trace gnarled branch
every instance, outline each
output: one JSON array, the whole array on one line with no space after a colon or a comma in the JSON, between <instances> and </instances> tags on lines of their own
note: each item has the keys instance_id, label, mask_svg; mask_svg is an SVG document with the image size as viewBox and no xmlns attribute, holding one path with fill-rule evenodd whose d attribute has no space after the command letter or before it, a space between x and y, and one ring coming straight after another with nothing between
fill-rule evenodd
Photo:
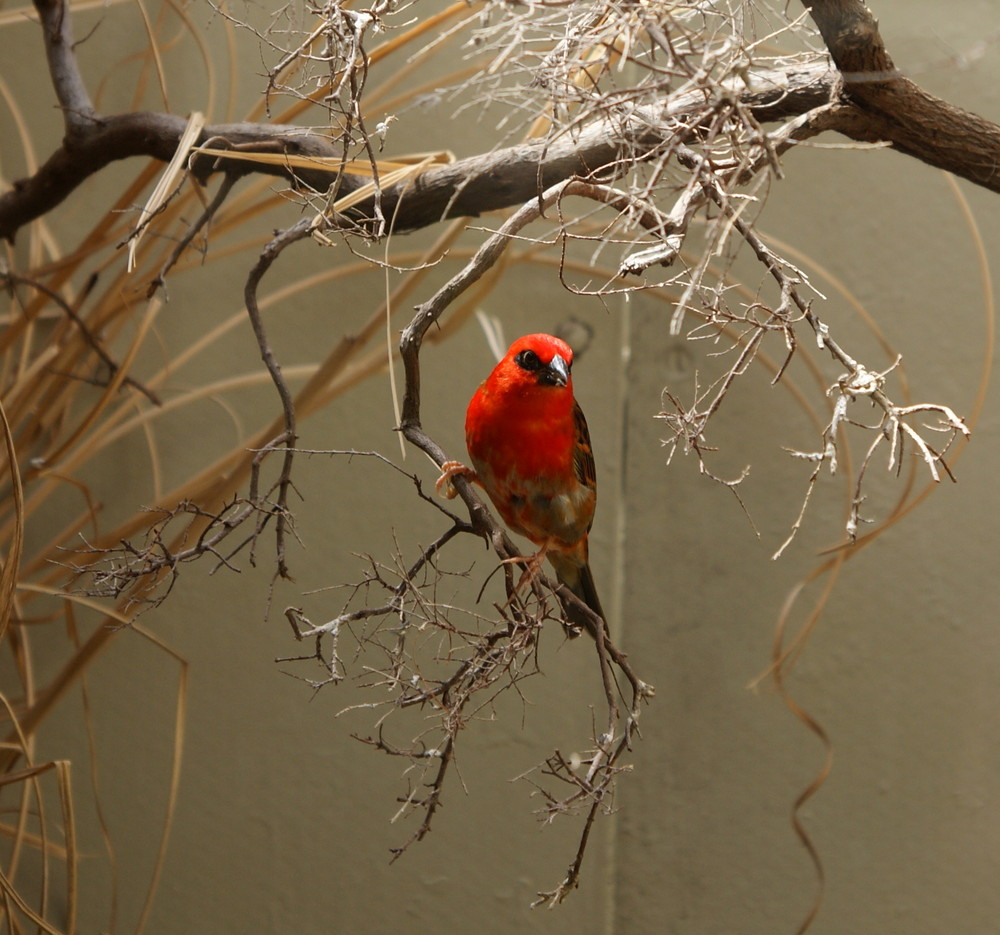
<instances>
[{"instance_id":1,"label":"gnarled branch","mask_svg":"<svg viewBox=\"0 0 1000 935\"><path fill-rule=\"evenodd\" d=\"M872 12L859 0L804 0L843 79L840 95L856 107L855 111L843 113L843 122L834 129L856 140L868 142L887 141L897 150L935 167L946 170L995 192L1000 192L1000 125L931 95L897 70L885 46Z\"/></svg>"}]
</instances>

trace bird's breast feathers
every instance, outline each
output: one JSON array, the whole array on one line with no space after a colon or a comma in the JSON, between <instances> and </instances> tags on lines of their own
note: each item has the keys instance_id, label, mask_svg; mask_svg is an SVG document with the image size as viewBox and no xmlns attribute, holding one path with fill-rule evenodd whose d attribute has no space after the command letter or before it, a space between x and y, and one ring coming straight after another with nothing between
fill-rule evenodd
<instances>
[{"instance_id":1,"label":"bird's breast feathers","mask_svg":"<svg viewBox=\"0 0 1000 935\"><path fill-rule=\"evenodd\" d=\"M548 542L564 547L575 543L585 536L592 524L596 501L596 490L578 482L572 472L544 470L546 459L539 460L539 469L527 472L512 467L499 473L496 461L490 457L481 458L473 455L473 463L480 482L508 525L537 544Z\"/></svg>"}]
</instances>

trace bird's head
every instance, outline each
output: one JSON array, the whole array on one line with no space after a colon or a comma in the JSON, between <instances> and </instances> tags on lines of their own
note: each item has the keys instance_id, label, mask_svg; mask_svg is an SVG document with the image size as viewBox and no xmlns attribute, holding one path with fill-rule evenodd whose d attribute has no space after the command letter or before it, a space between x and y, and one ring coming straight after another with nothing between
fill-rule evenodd
<instances>
[{"instance_id":1,"label":"bird's head","mask_svg":"<svg viewBox=\"0 0 1000 935\"><path fill-rule=\"evenodd\" d=\"M568 344L556 337L542 333L522 336L511 345L500 366L505 372L505 376L512 384L524 387L533 386L571 388L571 368L574 354Z\"/></svg>"}]
</instances>

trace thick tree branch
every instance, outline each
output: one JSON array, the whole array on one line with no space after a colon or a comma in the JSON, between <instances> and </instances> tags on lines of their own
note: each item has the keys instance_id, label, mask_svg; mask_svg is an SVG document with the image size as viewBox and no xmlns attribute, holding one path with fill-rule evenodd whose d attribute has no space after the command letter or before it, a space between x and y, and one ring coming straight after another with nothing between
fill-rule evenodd
<instances>
[{"instance_id":1,"label":"thick tree branch","mask_svg":"<svg viewBox=\"0 0 1000 935\"><path fill-rule=\"evenodd\" d=\"M613 125L603 119L551 141L534 141L459 160L451 165L430 169L415 181L392 186L382 192L382 215L394 218L395 231L415 230L451 217L472 216L522 203L551 185L574 176L585 176L617 162L627 151L633 158L660 148L678 129L678 120L706 107L705 94L695 91L657 112L647 109ZM33 177L16 181L12 189L0 196L0 238L12 240L22 226L52 210L86 179L115 161L140 155L170 161L187 123L183 117L153 112L136 112L105 117L90 114L83 130L63 143ZM333 141L296 126L242 123L206 126L197 144L216 138L226 141L235 151L230 158L200 161L194 174L203 182L214 172L262 172L289 178L295 185L324 192L337 178L329 169L308 170L239 160L239 152L271 152L338 160L343 152ZM760 122L784 119L810 110L828 100L837 74L821 63L755 74L751 91L744 91L744 101ZM346 195L365 180L346 175L339 180L339 192ZM352 215L374 217L374 198L358 205Z\"/></svg>"},{"instance_id":2,"label":"thick tree branch","mask_svg":"<svg viewBox=\"0 0 1000 935\"><path fill-rule=\"evenodd\" d=\"M184 117L161 113L136 112L107 117L91 116L87 122L87 129L64 142L32 177L16 181L11 189L0 196L0 238L12 239L22 226L52 210L90 176L116 161L137 156L147 156L167 162L172 158L187 123ZM280 152L295 156L339 158L341 153L330 141L299 127L245 123L206 126L198 141L199 145L215 137L226 139L236 150L231 158L204 163L196 174L203 180L216 171L224 170L232 174L260 172L295 178L297 184L324 191L334 178L328 171L295 169L294 175L287 167L240 161L238 150ZM346 177L341 188L345 191L361 183Z\"/></svg>"},{"instance_id":3,"label":"thick tree branch","mask_svg":"<svg viewBox=\"0 0 1000 935\"><path fill-rule=\"evenodd\" d=\"M1000 193L1000 126L930 95L896 71L870 12L860 0L813 0L808 6L838 70L819 62L746 74L747 85L728 89L759 123L784 120L813 111L838 93L845 106L826 116L825 126L858 141L887 141L902 152ZM396 232L418 229L454 217L469 217L523 203L556 183L574 177L612 176L697 132L700 118L714 107L701 88L658 107L638 108L626 115L608 114L549 139L503 148L436 167L380 193L382 216L393 217ZM144 111L103 117L93 111L75 63L68 17L61 0L38 0L52 77L66 119L67 137L33 177L20 180L0 197L0 238L12 240L21 227L53 209L89 176L120 159L141 155L167 161L173 156L185 125L184 117ZM263 172L285 177L294 185L323 192L337 181L339 194L347 194L365 182L357 176L338 177L326 167L313 170L240 161L239 150L319 157L334 162L342 156L342 146L300 127L260 124L207 126L199 144L214 137L226 141L234 151L232 157L201 161L194 174L203 182L214 172L240 173ZM352 208L352 220L375 217L374 197Z\"/></svg>"},{"instance_id":4,"label":"thick tree branch","mask_svg":"<svg viewBox=\"0 0 1000 935\"><path fill-rule=\"evenodd\" d=\"M839 71L852 86L896 78L895 68L879 32L877 21L862 0L810 0L805 3Z\"/></svg>"},{"instance_id":5,"label":"thick tree branch","mask_svg":"<svg viewBox=\"0 0 1000 935\"><path fill-rule=\"evenodd\" d=\"M395 216L395 230L413 230L448 218L471 216L523 203L558 183L575 177L616 176L640 159L646 158L679 140L686 141L697 129L697 116L711 105L702 91L695 91L659 108L640 108L628 117L606 117L592 121L574 133L567 131L551 140L534 141L457 161L452 165L431 169L408 186L397 186L383 193L382 204L386 216ZM740 88L740 100L759 122L771 122L802 114L827 102L835 84L835 74L819 63L785 69L764 71L753 75L751 89Z\"/></svg>"},{"instance_id":6,"label":"thick tree branch","mask_svg":"<svg viewBox=\"0 0 1000 935\"><path fill-rule=\"evenodd\" d=\"M850 138L865 142L887 141L900 152L965 178L994 192L1000 192L1000 126L975 114L936 98L897 71L880 35L876 19L861 0L804 0L843 79L842 96L857 108L854 114L844 113L844 123L836 128Z\"/></svg>"}]
</instances>

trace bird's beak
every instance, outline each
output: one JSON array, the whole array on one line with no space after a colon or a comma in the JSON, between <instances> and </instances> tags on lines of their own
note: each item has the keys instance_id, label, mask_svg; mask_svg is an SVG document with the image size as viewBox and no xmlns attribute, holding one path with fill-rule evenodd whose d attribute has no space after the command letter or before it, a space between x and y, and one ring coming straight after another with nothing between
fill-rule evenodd
<instances>
[{"instance_id":1,"label":"bird's beak","mask_svg":"<svg viewBox=\"0 0 1000 935\"><path fill-rule=\"evenodd\" d=\"M544 382L557 386L567 386L570 375L570 369L565 359L561 355L556 354L543 372L543 378Z\"/></svg>"}]
</instances>

